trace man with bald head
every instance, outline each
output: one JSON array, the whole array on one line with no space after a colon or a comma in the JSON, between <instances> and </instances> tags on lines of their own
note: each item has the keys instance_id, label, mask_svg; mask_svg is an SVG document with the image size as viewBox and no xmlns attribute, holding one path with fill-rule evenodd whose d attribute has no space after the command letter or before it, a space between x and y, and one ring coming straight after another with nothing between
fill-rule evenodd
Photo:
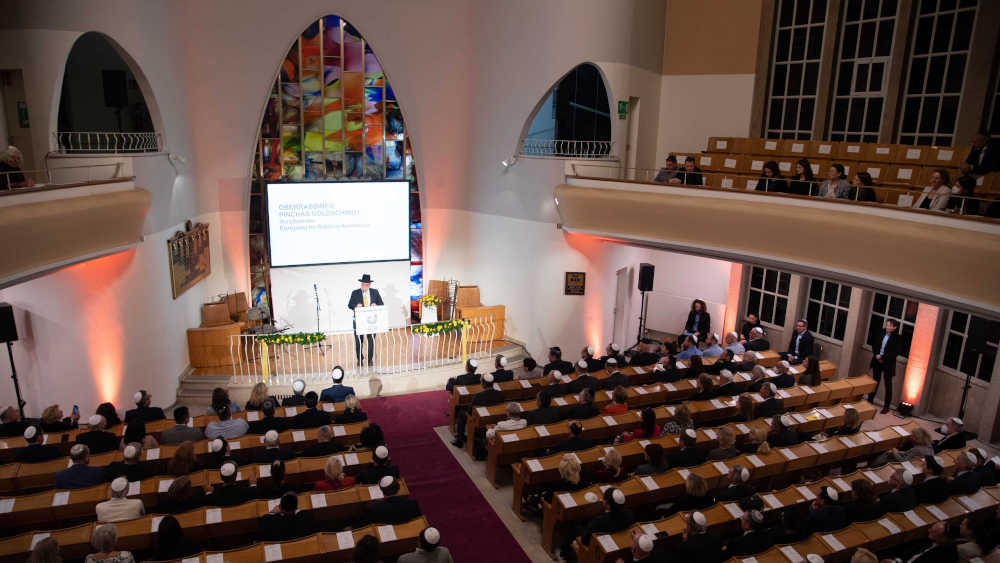
<instances>
[{"instance_id":1,"label":"man with bald head","mask_svg":"<svg viewBox=\"0 0 1000 563\"><path fill-rule=\"evenodd\" d=\"M83 444L74 444L70 451L71 466L58 472L55 477L55 489L76 489L90 487L105 482L105 472L103 467L89 467L90 457L89 448Z\"/></svg>"},{"instance_id":2,"label":"man with bald head","mask_svg":"<svg viewBox=\"0 0 1000 563\"><path fill-rule=\"evenodd\" d=\"M105 430L106 426L106 422L103 416L96 414L90 417L87 432L79 433L76 437L76 442L87 445L89 447L92 454L99 454L117 449L118 445L118 438L112 433Z\"/></svg>"},{"instance_id":3,"label":"man with bald head","mask_svg":"<svg viewBox=\"0 0 1000 563\"><path fill-rule=\"evenodd\" d=\"M137 408L126 411L124 422L127 423L134 421L152 422L166 418L161 407L151 407L151 395L145 390L138 390L133 397Z\"/></svg>"}]
</instances>

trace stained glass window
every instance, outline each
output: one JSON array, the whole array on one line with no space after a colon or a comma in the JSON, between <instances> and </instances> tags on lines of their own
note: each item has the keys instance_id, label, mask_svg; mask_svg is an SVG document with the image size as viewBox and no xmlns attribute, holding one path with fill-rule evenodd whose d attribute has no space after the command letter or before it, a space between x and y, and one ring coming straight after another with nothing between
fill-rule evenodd
<instances>
[{"instance_id":1,"label":"stained glass window","mask_svg":"<svg viewBox=\"0 0 1000 563\"><path fill-rule=\"evenodd\" d=\"M422 227L418 186L412 151L399 103L376 55L357 29L337 15L328 15L310 25L294 42L282 63L269 97L260 131L254 166L251 199L266 197L262 184L266 181L364 180L405 179L410 181L411 311L417 311L416 299L422 294ZM267 208L263 203L251 201L251 285L256 289L270 287L266 256L255 256L267 248L267 244L255 244L254 237L267 237L265 218L252 216Z\"/></svg>"}]
</instances>

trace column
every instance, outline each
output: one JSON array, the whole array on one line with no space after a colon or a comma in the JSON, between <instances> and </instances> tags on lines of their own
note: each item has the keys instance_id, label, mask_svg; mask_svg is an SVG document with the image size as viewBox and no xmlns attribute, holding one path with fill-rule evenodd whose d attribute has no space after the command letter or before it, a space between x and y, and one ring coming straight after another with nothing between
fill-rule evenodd
<instances>
[{"instance_id":1,"label":"column","mask_svg":"<svg viewBox=\"0 0 1000 563\"><path fill-rule=\"evenodd\" d=\"M737 326L739 322L739 316L742 292L741 292L743 276L743 266L739 263L731 263L730 271L730 275L724 321L723 326L723 334L737 330Z\"/></svg>"}]
</instances>

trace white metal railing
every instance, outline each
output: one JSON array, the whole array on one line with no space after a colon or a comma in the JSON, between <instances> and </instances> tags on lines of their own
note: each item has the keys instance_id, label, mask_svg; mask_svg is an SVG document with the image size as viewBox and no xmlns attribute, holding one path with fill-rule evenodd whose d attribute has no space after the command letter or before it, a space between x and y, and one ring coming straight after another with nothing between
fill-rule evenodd
<instances>
[{"instance_id":1,"label":"white metal railing","mask_svg":"<svg viewBox=\"0 0 1000 563\"><path fill-rule=\"evenodd\" d=\"M157 152L162 151L162 137L160 133L154 132L65 132L54 132L58 152L68 154L82 153L89 154L111 154Z\"/></svg>"},{"instance_id":2,"label":"white metal railing","mask_svg":"<svg viewBox=\"0 0 1000 563\"><path fill-rule=\"evenodd\" d=\"M349 374L377 376L417 374L423 370L462 363L462 329L434 335L414 333L413 328L420 325L407 325L384 333L372 335L376 351L372 367L367 365L367 352L363 365L359 365L356 357L354 332L346 331L325 333L325 339L317 344L263 344L255 334L232 335L230 341L230 352L233 369L233 382L246 384L262 381L266 370L270 384L290 384L297 378L309 383L323 383L328 381L331 370L339 365ZM498 325L502 320L495 321L492 317L469 318L465 334L465 350L467 358L486 358L493 353L495 335L499 334ZM357 337L363 344L363 351L368 352L367 337Z\"/></svg>"},{"instance_id":3,"label":"white metal railing","mask_svg":"<svg viewBox=\"0 0 1000 563\"><path fill-rule=\"evenodd\" d=\"M98 180L114 180L120 178L124 178L122 161L98 164L5 172L0 172L0 192L7 190L17 191L29 188L33 188L90 182Z\"/></svg>"},{"instance_id":4,"label":"white metal railing","mask_svg":"<svg viewBox=\"0 0 1000 563\"><path fill-rule=\"evenodd\" d=\"M537 139L525 138L521 144L520 154L524 156L551 157L562 157L588 159L604 159L611 158L611 151L614 145L614 141L589 141L569 140Z\"/></svg>"}]
</instances>

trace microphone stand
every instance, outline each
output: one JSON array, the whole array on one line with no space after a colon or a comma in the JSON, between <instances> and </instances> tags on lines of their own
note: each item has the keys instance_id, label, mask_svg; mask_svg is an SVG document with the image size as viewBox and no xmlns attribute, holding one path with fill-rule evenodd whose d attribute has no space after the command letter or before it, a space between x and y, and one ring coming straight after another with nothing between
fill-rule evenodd
<instances>
[{"instance_id":1,"label":"microphone stand","mask_svg":"<svg viewBox=\"0 0 1000 563\"><path fill-rule=\"evenodd\" d=\"M9 341L6 342L11 370L11 377L15 388L16 398L22 422L25 418L24 407L27 403L22 399L17 375L12 350L12 343Z\"/></svg>"},{"instance_id":2,"label":"microphone stand","mask_svg":"<svg viewBox=\"0 0 1000 563\"><path fill-rule=\"evenodd\" d=\"M320 318L321 307L319 298L318 293L318 285L314 283L313 285L314 289L314 297L316 312L317 333L322 332L320 326L321 325ZM329 345L325 345L321 342L316 342L315 347L319 349L321 355L325 355L325 348Z\"/></svg>"}]
</instances>

